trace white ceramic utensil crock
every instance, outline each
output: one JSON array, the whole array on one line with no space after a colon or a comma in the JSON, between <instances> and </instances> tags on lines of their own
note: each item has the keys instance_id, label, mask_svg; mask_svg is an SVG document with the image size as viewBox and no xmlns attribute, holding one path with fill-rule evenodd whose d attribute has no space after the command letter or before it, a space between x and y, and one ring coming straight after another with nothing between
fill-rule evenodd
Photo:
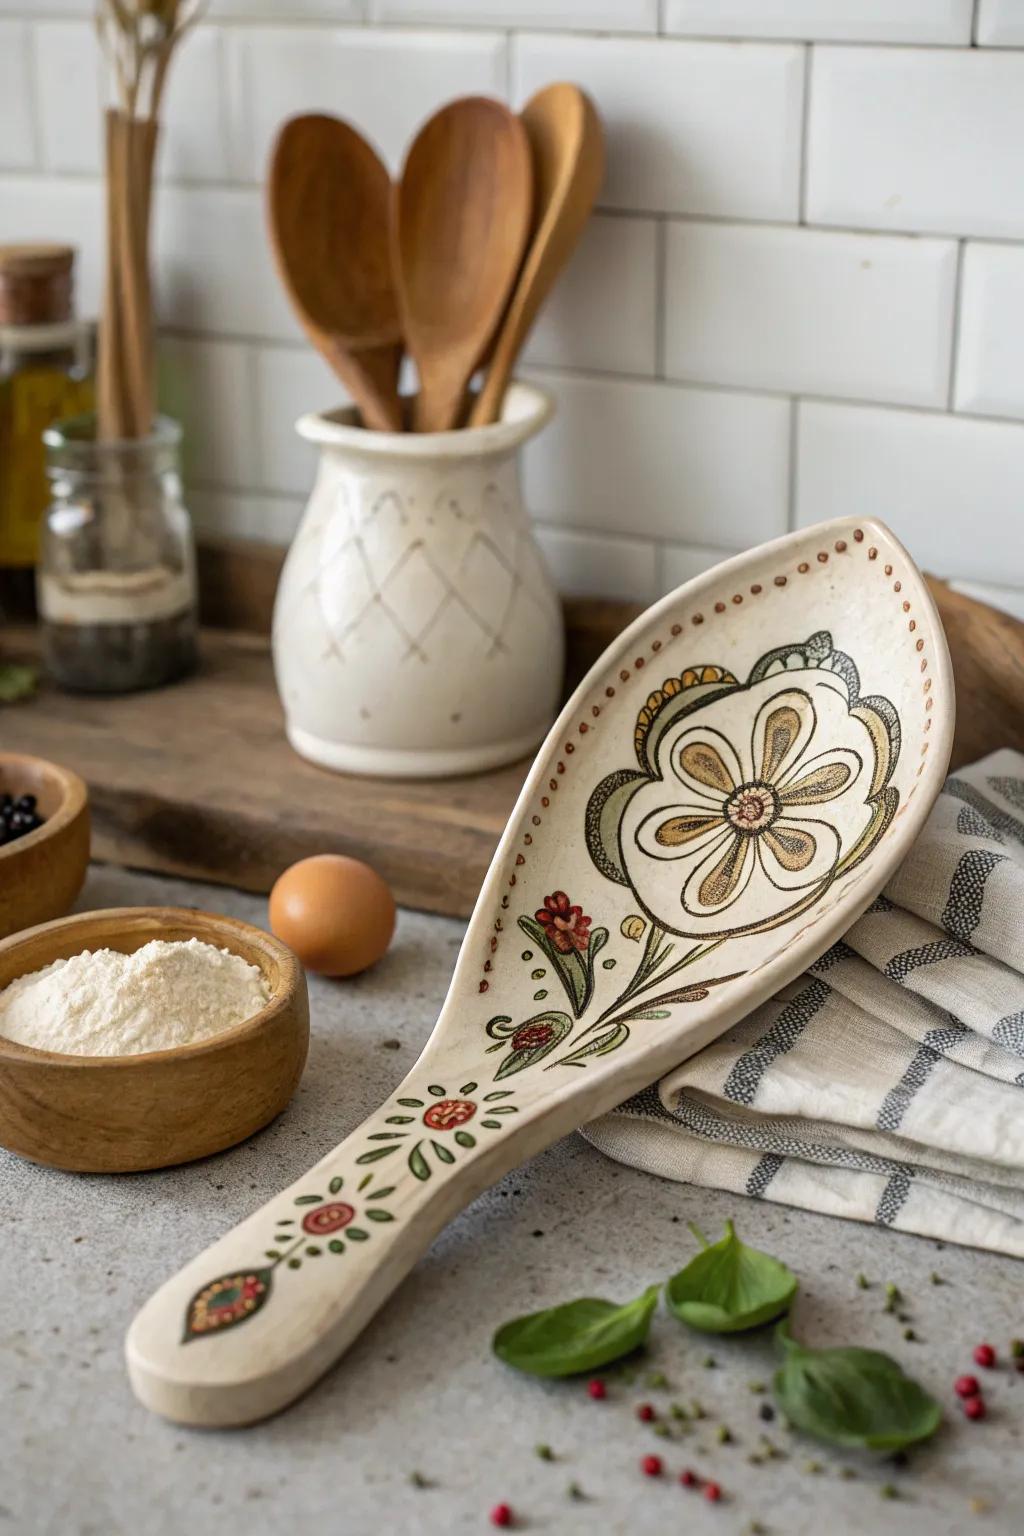
<instances>
[{"instance_id":1,"label":"white ceramic utensil crock","mask_svg":"<svg viewBox=\"0 0 1024 1536\"><path fill-rule=\"evenodd\" d=\"M311 497L283 570L274 609L273 653L289 741L300 754L329 769L395 777L435 777L480 771L513 761L535 748L552 721L562 683L563 635L560 606L521 500L518 470L518 448L544 425L553 411L549 395L518 383L507 392L502 421L482 428L428 434L372 432L355 425L355 409L300 418L296 430L320 449L319 470Z\"/></svg>"}]
</instances>

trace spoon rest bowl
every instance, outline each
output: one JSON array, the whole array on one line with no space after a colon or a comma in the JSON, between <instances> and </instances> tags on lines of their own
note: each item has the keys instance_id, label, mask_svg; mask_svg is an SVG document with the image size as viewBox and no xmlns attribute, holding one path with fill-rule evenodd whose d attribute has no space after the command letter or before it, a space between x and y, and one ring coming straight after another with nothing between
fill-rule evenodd
<instances>
[{"instance_id":1,"label":"spoon rest bowl","mask_svg":"<svg viewBox=\"0 0 1024 1536\"><path fill-rule=\"evenodd\" d=\"M127 1346L131 1385L145 1405L182 1423L245 1424L285 1407L336 1360L450 1218L495 1180L568 1131L608 1110L716 1037L823 953L872 900L912 843L941 787L951 744L954 691L945 639L929 594L907 553L879 522L843 519L798 532L724 563L655 604L610 647L573 694L537 756L482 888L441 1016L417 1064L382 1107L310 1172L186 1266L151 1298L132 1324Z\"/></svg>"}]
</instances>

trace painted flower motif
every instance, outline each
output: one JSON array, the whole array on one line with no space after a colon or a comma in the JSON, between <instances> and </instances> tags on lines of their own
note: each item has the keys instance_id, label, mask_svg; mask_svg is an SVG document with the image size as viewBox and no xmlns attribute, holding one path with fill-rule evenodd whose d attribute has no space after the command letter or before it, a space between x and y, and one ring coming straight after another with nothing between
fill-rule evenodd
<instances>
[{"instance_id":1,"label":"painted flower motif","mask_svg":"<svg viewBox=\"0 0 1024 1536\"><path fill-rule=\"evenodd\" d=\"M591 918L583 914L581 906L571 904L568 895L560 890L544 898L544 907L535 913L536 921L542 925L551 943L562 954L586 950L589 945Z\"/></svg>"},{"instance_id":2,"label":"painted flower motif","mask_svg":"<svg viewBox=\"0 0 1024 1536\"><path fill-rule=\"evenodd\" d=\"M302 1221L302 1227L307 1233L317 1236L327 1236L342 1229L352 1221L355 1215L355 1209L345 1202L333 1202L318 1206L306 1214Z\"/></svg>"},{"instance_id":3,"label":"painted flower motif","mask_svg":"<svg viewBox=\"0 0 1024 1536\"><path fill-rule=\"evenodd\" d=\"M647 913L666 929L705 941L774 927L809 907L834 880L866 856L893 816L898 796L887 784L899 751L899 721L887 699L860 699L856 667L821 634L763 657L744 686L720 669L688 692L669 683L649 700L637 729L637 750L643 772L614 774L594 793L588 813L588 835L593 859L607 875L631 886Z\"/></svg>"},{"instance_id":4,"label":"painted flower motif","mask_svg":"<svg viewBox=\"0 0 1024 1536\"><path fill-rule=\"evenodd\" d=\"M547 1045L554 1037L556 1032L552 1024L528 1024L519 1028L511 1037L511 1046L514 1051L535 1049Z\"/></svg>"},{"instance_id":5,"label":"painted flower motif","mask_svg":"<svg viewBox=\"0 0 1024 1536\"><path fill-rule=\"evenodd\" d=\"M458 1128L474 1117L477 1106L473 1101L461 1099L442 1099L428 1108L423 1115L423 1123L432 1130L446 1130Z\"/></svg>"}]
</instances>

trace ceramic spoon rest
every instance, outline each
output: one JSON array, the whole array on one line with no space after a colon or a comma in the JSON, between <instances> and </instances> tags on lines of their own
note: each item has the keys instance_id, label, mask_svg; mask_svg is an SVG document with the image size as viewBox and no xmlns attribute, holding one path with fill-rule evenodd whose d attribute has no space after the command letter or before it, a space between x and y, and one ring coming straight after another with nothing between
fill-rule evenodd
<instances>
[{"instance_id":1,"label":"ceramic spoon rest","mask_svg":"<svg viewBox=\"0 0 1024 1536\"><path fill-rule=\"evenodd\" d=\"M126 1347L133 1390L147 1406L182 1423L244 1425L280 1409L303 1392L337 1359L446 1223L488 1185L572 1128L604 1112L712 1040L826 949L868 904L908 849L942 784L951 742L953 691L945 639L928 591L906 552L880 523L840 521L805 530L726 562L653 606L612 645L576 691L540 750L485 880L440 1018L416 1066L383 1106L311 1171L185 1267L153 1296L133 1322Z\"/></svg>"}]
</instances>

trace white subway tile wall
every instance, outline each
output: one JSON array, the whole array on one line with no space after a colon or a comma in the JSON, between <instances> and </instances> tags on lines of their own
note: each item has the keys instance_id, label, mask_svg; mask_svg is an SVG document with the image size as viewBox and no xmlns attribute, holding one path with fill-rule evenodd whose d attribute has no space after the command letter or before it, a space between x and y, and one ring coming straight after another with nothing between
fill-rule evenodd
<instances>
[{"instance_id":1,"label":"white subway tile wall","mask_svg":"<svg viewBox=\"0 0 1024 1536\"><path fill-rule=\"evenodd\" d=\"M558 399L557 418L524 454L524 486L543 549L564 591L646 602L748 545L834 514L883 516L925 565L1013 608L1024 603L1024 175L1024 0L216 0L181 52L169 85L156 208L155 271L161 326L161 400L186 425L188 497L200 530L284 543L294 534L316 461L293 427L302 413L344 403L344 392L305 341L280 288L266 242L262 179L278 125L294 111L329 110L353 119L396 169L415 126L446 98L481 91L519 105L543 83L572 78L592 92L608 129L608 168L597 215L530 341L523 366ZM93 0L0 0L0 240L67 239L79 246L79 308L96 313L102 272L102 77L91 25Z\"/></svg>"}]
</instances>

